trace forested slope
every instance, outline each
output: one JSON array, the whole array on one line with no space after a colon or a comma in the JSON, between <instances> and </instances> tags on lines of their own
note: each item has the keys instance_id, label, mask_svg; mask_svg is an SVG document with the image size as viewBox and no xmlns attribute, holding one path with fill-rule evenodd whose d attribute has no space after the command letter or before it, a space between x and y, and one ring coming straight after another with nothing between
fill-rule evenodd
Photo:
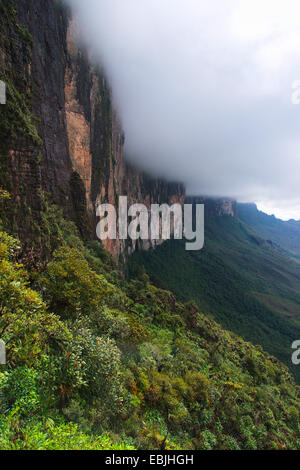
<instances>
[{"instance_id":1,"label":"forested slope","mask_svg":"<svg viewBox=\"0 0 300 470\"><path fill-rule=\"evenodd\" d=\"M155 284L171 290L182 301L194 300L202 311L210 315L226 328L234 331L245 339L261 346L287 364L300 381L299 367L293 367L291 360L291 344L300 337L300 267L278 247L271 242L264 239L237 218L225 215L220 217L207 214L205 229L205 248L198 252L186 252L184 241L168 241L156 250L148 253L140 252L135 254L130 261L129 271L134 274L143 264Z\"/></svg>"}]
</instances>

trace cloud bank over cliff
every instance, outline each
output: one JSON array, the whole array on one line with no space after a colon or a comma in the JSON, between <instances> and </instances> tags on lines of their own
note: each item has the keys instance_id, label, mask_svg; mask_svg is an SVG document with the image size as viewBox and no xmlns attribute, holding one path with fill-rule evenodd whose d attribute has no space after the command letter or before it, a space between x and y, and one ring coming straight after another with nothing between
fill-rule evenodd
<instances>
[{"instance_id":1,"label":"cloud bank over cliff","mask_svg":"<svg viewBox=\"0 0 300 470\"><path fill-rule=\"evenodd\" d=\"M281 215L300 217L300 107L292 104L292 83L300 78L300 30L299 25L300 5L298 0L221 0L93 0L68 0L77 12L83 36L106 69L122 119L126 137L126 152L131 159L156 174L185 182L190 193L234 197L242 201L261 201L267 207L285 207Z\"/></svg>"}]
</instances>

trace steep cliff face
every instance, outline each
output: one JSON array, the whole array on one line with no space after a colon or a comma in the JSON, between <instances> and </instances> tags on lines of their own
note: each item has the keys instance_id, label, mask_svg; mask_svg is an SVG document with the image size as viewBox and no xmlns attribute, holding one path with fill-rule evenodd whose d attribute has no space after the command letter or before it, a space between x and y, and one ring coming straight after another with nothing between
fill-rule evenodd
<instances>
[{"instance_id":1,"label":"steep cliff face","mask_svg":"<svg viewBox=\"0 0 300 470\"><path fill-rule=\"evenodd\" d=\"M205 211L207 215L217 216L220 217L226 215L230 216L234 218L238 216L237 204L235 200L228 198L210 198L199 196L189 196L184 199L187 204L205 204Z\"/></svg>"},{"instance_id":2,"label":"steep cliff face","mask_svg":"<svg viewBox=\"0 0 300 470\"><path fill-rule=\"evenodd\" d=\"M24 243L30 239L32 220L39 221L42 203L45 195L64 210L65 215L75 221L84 238L94 238L96 222L95 209L98 204L106 202L115 204L119 195L128 195L129 203L138 202L149 206L153 203L184 201L184 187L179 184L172 184L149 177L124 161L124 136L117 112L113 107L111 92L103 71L94 65L86 52L78 44L78 30L70 11L57 0L0 0L1 15L0 42L0 78L8 85L8 104L1 107L1 114L6 124L1 132L1 185L11 192L14 209L8 218ZM107 242L106 246L116 258L127 250L132 251L135 247L116 240Z\"/></svg>"}]
</instances>

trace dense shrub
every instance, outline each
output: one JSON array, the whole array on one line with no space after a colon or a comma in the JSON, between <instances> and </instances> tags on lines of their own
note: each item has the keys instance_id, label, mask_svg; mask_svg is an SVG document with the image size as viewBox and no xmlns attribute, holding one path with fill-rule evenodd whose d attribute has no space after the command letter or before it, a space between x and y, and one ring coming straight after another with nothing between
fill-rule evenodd
<instances>
[{"instance_id":1,"label":"dense shrub","mask_svg":"<svg viewBox=\"0 0 300 470\"><path fill-rule=\"evenodd\" d=\"M40 275L28 276L24 268L15 261L18 242L5 233L0 233L0 335L7 344L8 362L0 371L0 449L116 449L120 448L169 449L299 449L299 391L285 366L256 347L223 329L210 318L199 313L195 304L179 304L171 293L155 288L143 271L136 280L128 282L121 277L110 257L94 244L85 247L73 237L54 252L52 259ZM38 292L29 286L29 279L33 279ZM55 230L59 233L66 228L58 226Z\"/></svg>"}]
</instances>

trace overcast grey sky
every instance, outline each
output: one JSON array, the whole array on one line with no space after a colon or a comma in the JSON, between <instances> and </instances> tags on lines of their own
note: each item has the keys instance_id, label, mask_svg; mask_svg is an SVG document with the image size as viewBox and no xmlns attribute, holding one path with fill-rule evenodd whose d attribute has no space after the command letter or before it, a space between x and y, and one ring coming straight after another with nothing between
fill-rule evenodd
<instances>
[{"instance_id":1,"label":"overcast grey sky","mask_svg":"<svg viewBox=\"0 0 300 470\"><path fill-rule=\"evenodd\" d=\"M102 62L110 79L116 103L119 109L126 135L126 151L129 157L156 174L185 182L189 193L216 196L234 197L241 201L259 202L259 207L282 218L300 218L300 105L292 104L292 83L300 78L300 1L295 0L88 0L68 0L77 10L84 38L88 41L98 60Z\"/></svg>"}]
</instances>

